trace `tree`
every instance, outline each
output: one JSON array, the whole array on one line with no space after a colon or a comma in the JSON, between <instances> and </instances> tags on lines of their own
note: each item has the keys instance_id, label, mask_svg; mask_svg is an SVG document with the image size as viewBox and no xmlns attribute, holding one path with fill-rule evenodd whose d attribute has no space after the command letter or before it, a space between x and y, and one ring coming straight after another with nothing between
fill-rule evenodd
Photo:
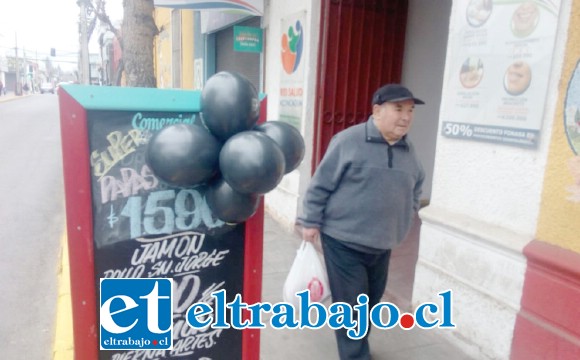
<instances>
[{"instance_id":1,"label":"tree","mask_svg":"<svg viewBox=\"0 0 580 360\"><path fill-rule=\"evenodd\" d=\"M88 5L94 12L99 21L110 29L120 42L122 51L122 58L119 67L120 71L116 74L115 84L120 85L120 72L124 70L127 86L138 87L156 87L156 80L154 72L153 59L154 55L153 50L154 38L159 32L155 24L153 17L154 8L153 0L124 0L123 5L124 11L122 27L121 31L114 26L106 12L105 7L105 0L91 0Z\"/></svg>"},{"instance_id":2,"label":"tree","mask_svg":"<svg viewBox=\"0 0 580 360\"><path fill-rule=\"evenodd\" d=\"M124 66L128 86L156 87L156 79L154 74L153 55L154 57L153 46L155 37L159 32L153 19L153 13L154 9L153 0L124 0L123 37L123 50Z\"/></svg>"}]
</instances>

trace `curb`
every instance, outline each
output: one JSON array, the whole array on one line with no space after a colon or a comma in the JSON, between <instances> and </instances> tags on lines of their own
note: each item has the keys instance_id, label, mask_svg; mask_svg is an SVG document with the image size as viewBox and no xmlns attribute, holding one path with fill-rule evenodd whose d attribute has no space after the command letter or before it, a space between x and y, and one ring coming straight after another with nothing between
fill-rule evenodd
<instances>
[{"instance_id":1,"label":"curb","mask_svg":"<svg viewBox=\"0 0 580 360\"><path fill-rule=\"evenodd\" d=\"M56 323L55 336L53 346L53 360L74 360L73 327L70 282L70 272L68 252L68 247L66 234L63 234L61 241L61 264L58 276L58 295L56 317Z\"/></svg>"}]
</instances>

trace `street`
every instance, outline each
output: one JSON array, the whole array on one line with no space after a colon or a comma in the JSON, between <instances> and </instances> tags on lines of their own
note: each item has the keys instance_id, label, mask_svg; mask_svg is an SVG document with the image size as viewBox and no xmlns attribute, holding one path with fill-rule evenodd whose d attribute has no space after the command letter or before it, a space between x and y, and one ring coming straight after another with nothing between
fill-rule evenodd
<instances>
[{"instance_id":1,"label":"street","mask_svg":"<svg viewBox=\"0 0 580 360\"><path fill-rule=\"evenodd\" d=\"M57 293L57 277L65 219L64 214L64 197L58 102L58 96L51 94L22 97L6 101L0 96L0 192L2 199L0 206L0 242L2 249L0 253L0 288L2 292L0 299L0 339L0 353L3 359L51 359L55 324Z\"/></svg>"}]
</instances>

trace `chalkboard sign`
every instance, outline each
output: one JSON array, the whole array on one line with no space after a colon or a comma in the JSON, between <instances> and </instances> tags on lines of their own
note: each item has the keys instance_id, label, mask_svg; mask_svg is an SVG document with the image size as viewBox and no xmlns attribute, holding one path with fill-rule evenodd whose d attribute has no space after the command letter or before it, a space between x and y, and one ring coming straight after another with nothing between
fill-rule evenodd
<instances>
[{"instance_id":1,"label":"chalkboard sign","mask_svg":"<svg viewBox=\"0 0 580 360\"><path fill-rule=\"evenodd\" d=\"M139 350L141 358L154 359L257 359L259 355L259 334L256 330L214 329L196 330L189 327L185 320L186 311L192 303L210 300L212 292L225 289L228 302L240 293L247 304L260 301L263 228L263 205L249 221L241 224L226 224L211 213L205 198L206 185L184 188L171 186L158 179L146 163L146 148L151 137L165 126L180 123L203 126L200 117L200 93L193 91L69 85L59 90L67 217L76 359L123 359L131 355L129 351L98 350L99 278L174 278L173 323L173 350ZM261 113L264 117L266 102L264 98Z\"/></svg>"}]
</instances>

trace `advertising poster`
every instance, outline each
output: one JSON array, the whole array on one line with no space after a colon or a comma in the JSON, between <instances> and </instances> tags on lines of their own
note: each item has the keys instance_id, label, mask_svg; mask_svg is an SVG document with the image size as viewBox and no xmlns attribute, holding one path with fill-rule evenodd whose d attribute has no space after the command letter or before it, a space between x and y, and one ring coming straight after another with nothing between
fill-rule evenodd
<instances>
[{"instance_id":1,"label":"advertising poster","mask_svg":"<svg viewBox=\"0 0 580 360\"><path fill-rule=\"evenodd\" d=\"M493 142L524 147L537 147L542 120L560 8L559 0L528 0L524 1L502 0L471 0L457 3L450 30L450 55L446 93L447 97L442 118L442 135L449 137Z\"/></svg>"},{"instance_id":2,"label":"advertising poster","mask_svg":"<svg viewBox=\"0 0 580 360\"><path fill-rule=\"evenodd\" d=\"M564 125L567 141L574 155L568 159L568 168L571 179L570 183L567 187L568 195L567 200L580 205L580 60L578 60L569 82L564 104Z\"/></svg>"},{"instance_id":3,"label":"advertising poster","mask_svg":"<svg viewBox=\"0 0 580 360\"><path fill-rule=\"evenodd\" d=\"M565 123L565 130L569 144L575 155L580 155L580 59L578 61L568 85L567 94L565 101L564 119Z\"/></svg>"},{"instance_id":4,"label":"advertising poster","mask_svg":"<svg viewBox=\"0 0 580 360\"><path fill-rule=\"evenodd\" d=\"M302 11L286 17L282 19L281 30L281 70L280 91L279 120L287 122L296 127L300 130L303 105L304 81L304 44L305 32L304 25L306 17L306 12Z\"/></svg>"},{"instance_id":5,"label":"advertising poster","mask_svg":"<svg viewBox=\"0 0 580 360\"><path fill-rule=\"evenodd\" d=\"M201 92L178 90L67 85L59 90L67 213L71 282L71 301L75 334L74 352L84 359L229 359L256 358L259 351L259 332L233 327L214 328L206 324L192 327L188 321L188 311L193 304L204 303L210 307L218 305L212 293L220 291L224 294L224 304L233 301L238 294L246 301L258 302L262 284L255 279L261 277L263 220L256 218L228 224L211 210L208 199L212 186L207 180L187 184L168 177L155 157L166 151L165 163L171 163L175 148L183 153L183 135L196 134L201 136L187 140L198 144L186 156L202 158L207 151L217 152L216 141L210 141L209 131L201 121ZM202 167L183 163L178 168L192 168L192 176L204 171ZM170 129L171 137L163 146L159 141L159 134ZM266 104L262 101L260 114L265 114ZM133 310L124 313L123 302ZM178 145L168 150L167 144Z\"/></svg>"}]
</instances>

